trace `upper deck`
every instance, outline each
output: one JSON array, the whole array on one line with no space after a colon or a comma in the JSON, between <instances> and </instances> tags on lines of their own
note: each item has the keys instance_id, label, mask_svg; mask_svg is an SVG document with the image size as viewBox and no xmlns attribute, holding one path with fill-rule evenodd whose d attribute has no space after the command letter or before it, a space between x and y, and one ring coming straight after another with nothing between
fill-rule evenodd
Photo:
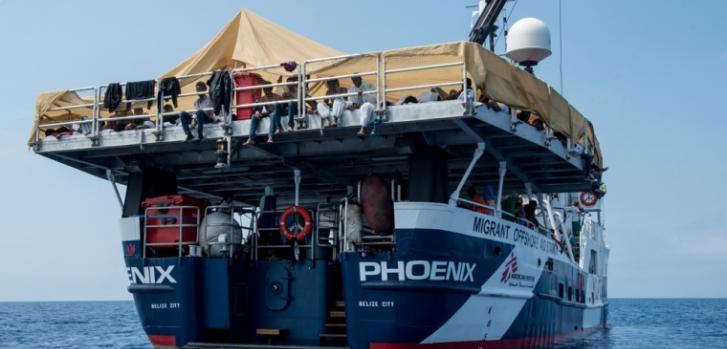
<instances>
[{"instance_id":1,"label":"upper deck","mask_svg":"<svg viewBox=\"0 0 727 349\"><path fill-rule=\"evenodd\" d=\"M165 122L182 110L194 111L191 104L198 94L184 89L179 96L181 107L171 113L154 110L126 115L111 115L102 109L106 85L65 92L74 98L58 98L45 109L50 113L67 113L67 119L38 117L32 145L37 153L102 178L113 174L116 181L126 183L129 173L139 170L140 166L159 168L175 172L180 191L215 196L231 190L239 201L254 203L267 185L272 185L281 196L290 198L294 192L293 168L302 170L302 187L313 200L344 195L347 185L371 172L405 180L414 174L409 171L410 156L421 146L436 146L448 156L450 187L455 187L467 168L478 143L485 144L485 161L479 161L469 178L473 184L497 184L499 163L506 162L505 190L523 192L527 183L535 192L568 192L589 190L591 185L584 175L584 160L579 156L570 156L568 149L577 141L597 156L597 142L591 131L580 135L569 134L572 128L559 128L560 112L573 124L573 108L566 103L564 108L549 97L547 85L528 75L513 75L511 93L517 96L523 76L547 87L545 102L537 98L538 89L526 85L521 100L534 102L531 108L496 90L504 81L492 81L492 72L477 65L486 64L465 54L448 55L441 59L418 59L407 62L383 52L334 57L297 62L293 71L283 71L280 64L250 68L229 69L231 73L257 74L266 79L281 78L275 83L263 81L252 86L234 85L231 113L221 115L222 122L205 125L203 141L186 142L183 127ZM362 112L358 109L344 111L337 127L324 128L317 113L304 107L332 97L349 98L358 94L345 92L326 96L320 85L327 80L339 80L345 87L353 76L359 76L373 88L365 94L376 98L376 135L357 137ZM245 145L252 122L232 115L241 108L289 103L297 101L296 130L275 135L275 143L266 144L261 137L256 145ZM469 88L484 97L476 101L463 98L422 103L397 104L407 96L416 96L433 88L452 89L466 96ZM297 95L274 101L258 100L247 102L234 98L239 92L261 90L265 88L292 88ZM70 129L72 125L82 125L86 132L53 139L43 137L45 130L63 127ZM132 130L113 131L106 128L111 121L147 121L146 125ZM209 77L213 72L176 76L188 85ZM270 122L268 117L262 119L258 134L265 137ZM217 157L220 144L229 154L223 162ZM496 101L503 110L495 111L484 96ZM150 98L130 101L136 105L156 100ZM531 118L517 117L522 110L531 113ZM507 64L514 74L528 74ZM467 87L468 78L474 81L474 87Z\"/></svg>"}]
</instances>

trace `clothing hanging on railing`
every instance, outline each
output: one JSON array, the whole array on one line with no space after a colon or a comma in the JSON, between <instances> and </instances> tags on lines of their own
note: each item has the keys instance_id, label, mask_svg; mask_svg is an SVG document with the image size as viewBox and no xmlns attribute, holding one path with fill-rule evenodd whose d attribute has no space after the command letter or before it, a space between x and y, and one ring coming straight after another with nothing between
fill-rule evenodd
<instances>
[{"instance_id":1,"label":"clothing hanging on railing","mask_svg":"<svg viewBox=\"0 0 727 349\"><path fill-rule=\"evenodd\" d=\"M230 111L230 106L232 94L234 87L229 72L224 70L219 70L214 72L211 78L207 81L207 85L211 88L209 90L209 95L213 103L214 115L221 115L220 112L224 110L224 114L228 114Z\"/></svg>"},{"instance_id":2,"label":"clothing hanging on railing","mask_svg":"<svg viewBox=\"0 0 727 349\"><path fill-rule=\"evenodd\" d=\"M104 96L103 107L108 109L109 112L114 112L121 102L123 93L122 86L118 83L111 83L107 86L106 91Z\"/></svg>"},{"instance_id":3,"label":"clothing hanging on railing","mask_svg":"<svg viewBox=\"0 0 727 349\"><path fill-rule=\"evenodd\" d=\"M155 97L155 90L156 80L148 80L148 81L126 82L126 97L127 101L150 99ZM147 104L147 108L151 108L154 102L150 100ZM129 110L131 106L131 103L127 103L127 110Z\"/></svg>"},{"instance_id":4,"label":"clothing hanging on railing","mask_svg":"<svg viewBox=\"0 0 727 349\"><path fill-rule=\"evenodd\" d=\"M163 105L164 97L170 96L175 109L178 105L177 97L181 94L181 89L179 81L176 77L168 77L161 80L159 85L159 89L157 97L157 107L159 112L163 112Z\"/></svg>"}]
</instances>

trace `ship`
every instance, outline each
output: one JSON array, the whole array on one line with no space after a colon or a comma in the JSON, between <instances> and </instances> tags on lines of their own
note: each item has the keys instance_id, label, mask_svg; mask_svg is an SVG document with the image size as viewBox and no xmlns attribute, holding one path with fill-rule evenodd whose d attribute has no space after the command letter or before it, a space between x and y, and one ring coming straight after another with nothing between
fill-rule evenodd
<instances>
[{"instance_id":1,"label":"ship","mask_svg":"<svg viewBox=\"0 0 727 349\"><path fill-rule=\"evenodd\" d=\"M37 98L35 121L28 144L37 154L108 181L120 206L120 249L140 323L154 348L204 348L341 347L365 349L546 347L605 328L608 320L607 274L608 248L604 236L603 158L592 124L555 89L534 76L533 67L550 53L548 28L532 17L512 25L508 39L508 60L483 47L486 38L495 36L495 21L505 1L480 2L470 40L348 55L292 32L248 10L241 10L212 40L169 72L145 82L116 83L44 93Z\"/></svg>"}]
</instances>

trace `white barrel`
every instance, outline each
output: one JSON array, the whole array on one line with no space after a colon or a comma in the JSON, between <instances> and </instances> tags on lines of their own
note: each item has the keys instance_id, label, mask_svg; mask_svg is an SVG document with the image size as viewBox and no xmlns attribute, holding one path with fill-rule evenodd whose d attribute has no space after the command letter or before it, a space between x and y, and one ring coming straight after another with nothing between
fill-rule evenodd
<instances>
[{"instance_id":1,"label":"white barrel","mask_svg":"<svg viewBox=\"0 0 727 349\"><path fill-rule=\"evenodd\" d=\"M200 230L200 246L208 256L222 256L224 251L230 250L229 245L240 245L242 241L242 233L240 225L236 221L232 219L230 214L221 211L217 211L207 214L204 218Z\"/></svg>"}]
</instances>

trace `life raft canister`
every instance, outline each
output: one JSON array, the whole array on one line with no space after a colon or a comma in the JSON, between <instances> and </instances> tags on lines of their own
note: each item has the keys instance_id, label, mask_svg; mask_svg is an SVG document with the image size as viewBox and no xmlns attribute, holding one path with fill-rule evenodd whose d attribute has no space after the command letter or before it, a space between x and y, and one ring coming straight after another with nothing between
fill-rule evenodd
<instances>
[{"instance_id":1,"label":"life raft canister","mask_svg":"<svg viewBox=\"0 0 727 349\"><path fill-rule=\"evenodd\" d=\"M304 239L306 235L310 233L312 229L312 221L310 212L306 209L302 207L298 206L291 206L286 209L281 216L279 225L281 231L288 240L296 240L300 241ZM304 220L304 225L302 229L297 233L293 233L287 223L288 218L289 218L294 214L299 216Z\"/></svg>"},{"instance_id":2,"label":"life raft canister","mask_svg":"<svg viewBox=\"0 0 727 349\"><path fill-rule=\"evenodd\" d=\"M591 192L581 192L579 196L579 199L582 204L586 206L590 207L595 205L598 199L597 195L595 193Z\"/></svg>"}]
</instances>

